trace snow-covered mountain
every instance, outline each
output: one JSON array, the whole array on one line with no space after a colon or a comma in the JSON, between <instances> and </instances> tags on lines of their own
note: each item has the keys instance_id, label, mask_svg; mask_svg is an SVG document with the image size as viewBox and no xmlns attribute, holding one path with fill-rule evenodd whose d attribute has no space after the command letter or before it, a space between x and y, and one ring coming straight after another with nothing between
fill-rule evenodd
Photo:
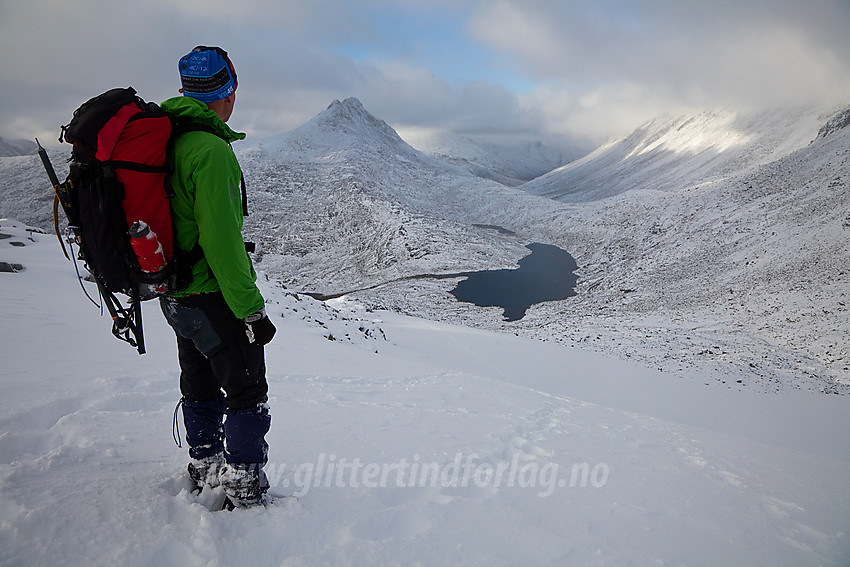
<instances>
[{"instance_id":1,"label":"snow-covered mountain","mask_svg":"<svg viewBox=\"0 0 850 567\"><path fill-rule=\"evenodd\" d=\"M461 169L426 156L410 147L384 122L372 116L356 98L333 102L327 109L301 127L240 151L240 158L250 184L255 190L251 198L254 211L246 224L248 235L263 244L262 264L269 273L278 273L286 285L328 293L357 289L411 275L510 267L527 253L524 239L476 226L466 197L470 192L484 199L509 190L519 199L530 200L527 194L478 178Z\"/></svg>"},{"instance_id":2,"label":"snow-covered mountain","mask_svg":"<svg viewBox=\"0 0 850 567\"><path fill-rule=\"evenodd\" d=\"M449 132L424 129L407 129L401 135L409 144L427 155L458 166L477 176L511 186L517 186L547 173L587 154L588 150L562 140L516 135L463 135Z\"/></svg>"},{"instance_id":3,"label":"snow-covered mountain","mask_svg":"<svg viewBox=\"0 0 850 567\"><path fill-rule=\"evenodd\" d=\"M647 127L576 162L533 183L577 172L621 185L607 198L588 197L567 204L478 177L416 151L354 99L338 101L299 129L237 149L248 180L252 214L246 222L246 234L261 245L256 264L266 277L294 290L333 293L361 290L351 295L367 305L598 350L630 358L693 380L696 368L703 383L764 391L801 388L822 392L847 392L850 379L847 302L848 221L846 207L849 130L841 119L810 112L779 112L751 118L704 114L651 131ZM458 303L448 292L458 280L402 279L414 275L516 267L532 241L561 246L579 262L577 297L533 306L521 321L504 322L501 310ZM0 213L43 227L50 226L50 191L36 156L0 159L4 187ZM514 232L509 234L488 227L496 225ZM642 185L648 179L659 179L659 185Z\"/></svg>"},{"instance_id":4,"label":"snow-covered mountain","mask_svg":"<svg viewBox=\"0 0 850 567\"><path fill-rule=\"evenodd\" d=\"M439 199L447 193L458 195L468 188L479 190L484 201L491 191L509 190L497 183L480 179L459 168L421 154L403 141L390 126L368 113L357 99L333 102L328 109L298 129L249 145L236 146L247 179L252 214L246 220L246 234L260 245L258 260L287 286L326 293L340 292L415 274L453 272L514 266L527 252L525 240L456 219L470 217L462 199ZM15 218L44 229L52 226L52 192L37 156L22 156L0 160L3 188L0 194L0 215ZM59 148L48 151L61 178L69 149ZM524 201L530 198L522 191L510 190Z\"/></svg>"},{"instance_id":5,"label":"snow-covered mountain","mask_svg":"<svg viewBox=\"0 0 850 567\"><path fill-rule=\"evenodd\" d=\"M9 140L0 137L0 157L5 157L27 155L35 154L37 146L33 141L19 139Z\"/></svg>"},{"instance_id":6,"label":"snow-covered mountain","mask_svg":"<svg viewBox=\"0 0 850 567\"><path fill-rule=\"evenodd\" d=\"M546 196L564 202L585 202L612 196L633 189L673 190L742 173L777 160L808 144L823 123L837 109L806 108L790 110L779 110L745 113L718 111L653 120L640 127L629 135L606 143L584 158L568 164L524 185L523 189L531 193Z\"/></svg>"}]
</instances>

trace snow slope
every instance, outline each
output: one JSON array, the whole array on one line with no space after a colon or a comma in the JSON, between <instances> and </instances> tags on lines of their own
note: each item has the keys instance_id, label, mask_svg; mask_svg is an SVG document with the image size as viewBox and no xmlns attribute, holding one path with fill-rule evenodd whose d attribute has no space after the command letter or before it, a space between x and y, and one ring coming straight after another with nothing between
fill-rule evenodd
<instances>
[{"instance_id":1,"label":"snow slope","mask_svg":"<svg viewBox=\"0 0 850 567\"><path fill-rule=\"evenodd\" d=\"M779 109L747 113L727 111L708 111L698 114L654 119L624 137L610 141L583 158L556 169L524 185L523 189L533 194L543 195L564 202L585 202L608 197L634 189L675 190L745 172L777 160L806 145L811 141L826 118L839 109L804 108L800 109Z\"/></svg>"},{"instance_id":2,"label":"snow slope","mask_svg":"<svg viewBox=\"0 0 850 567\"><path fill-rule=\"evenodd\" d=\"M604 356L511 336L366 309L345 298L326 305L260 280L279 333L267 349L272 413L269 473L276 493L300 495L266 510L213 512L185 490L185 450L172 445L170 426L179 383L173 338L154 303L144 304L149 354L143 356L109 336L109 323L83 297L72 265L64 260L52 235L26 232L18 222L0 220L0 260L24 265L24 272L0 274L0 384L0 565L386 565L846 565L850 560L850 452L843 434L850 424L846 397L788 393L768 396L706 387Z\"/></svg>"},{"instance_id":3,"label":"snow slope","mask_svg":"<svg viewBox=\"0 0 850 567\"><path fill-rule=\"evenodd\" d=\"M592 188L586 201L570 205L552 227L562 227L554 241L572 252L582 269L577 300L568 305L544 305L523 324L531 326L553 321L552 336L559 340L595 344L599 349L642 358L658 367L687 374L697 368L710 381L766 390L799 387L828 392L846 392L850 377L850 319L847 315L850 220L847 215L848 184L850 180L850 128L841 128L846 110L822 129L828 116L811 123L811 114L780 113L771 118L775 124L742 130L742 136L755 140L701 168L699 155L689 160L668 154L680 162L654 168L644 161L643 143L619 147L633 157L619 160L615 169L608 169L607 152L601 151L575 166L590 172L595 168L597 186L632 187L606 199L595 199ZM668 180L666 187L649 184L648 179Z\"/></svg>"},{"instance_id":4,"label":"snow slope","mask_svg":"<svg viewBox=\"0 0 850 567\"><path fill-rule=\"evenodd\" d=\"M33 153L29 155L0 158L0 205L0 217L24 219L28 224L44 229L53 226L52 208L53 196L51 184L45 173L38 156ZM66 161L70 152L64 149L48 149L48 154L59 176L63 179L67 174Z\"/></svg>"}]
</instances>

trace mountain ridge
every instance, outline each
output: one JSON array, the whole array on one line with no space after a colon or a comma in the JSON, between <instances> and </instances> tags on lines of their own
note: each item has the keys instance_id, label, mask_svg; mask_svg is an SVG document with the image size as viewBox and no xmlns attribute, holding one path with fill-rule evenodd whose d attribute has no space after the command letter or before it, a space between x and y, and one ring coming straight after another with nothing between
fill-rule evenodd
<instances>
[{"instance_id":1,"label":"mountain ridge","mask_svg":"<svg viewBox=\"0 0 850 567\"><path fill-rule=\"evenodd\" d=\"M0 157L8 157L30 155L35 154L37 147L35 143L31 141L22 139L5 139L0 136Z\"/></svg>"},{"instance_id":2,"label":"mountain ridge","mask_svg":"<svg viewBox=\"0 0 850 567\"><path fill-rule=\"evenodd\" d=\"M754 112L710 111L687 115L653 119L627 135L607 142L583 158L559 168L521 186L523 190L564 202L586 202L601 199L634 189L671 190L734 174L773 162L803 147L815 139L827 116L835 114L836 108L807 107L801 108Z\"/></svg>"}]
</instances>

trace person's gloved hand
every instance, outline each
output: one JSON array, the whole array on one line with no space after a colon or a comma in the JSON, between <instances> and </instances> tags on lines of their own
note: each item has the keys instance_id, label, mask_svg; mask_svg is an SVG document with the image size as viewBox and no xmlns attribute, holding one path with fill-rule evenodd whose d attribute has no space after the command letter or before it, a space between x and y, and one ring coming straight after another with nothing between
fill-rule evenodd
<instances>
[{"instance_id":1,"label":"person's gloved hand","mask_svg":"<svg viewBox=\"0 0 850 567\"><path fill-rule=\"evenodd\" d=\"M266 314L264 309L263 309L243 319L247 327L246 332L249 342L262 346L268 344L272 339L276 333L276 329Z\"/></svg>"}]
</instances>

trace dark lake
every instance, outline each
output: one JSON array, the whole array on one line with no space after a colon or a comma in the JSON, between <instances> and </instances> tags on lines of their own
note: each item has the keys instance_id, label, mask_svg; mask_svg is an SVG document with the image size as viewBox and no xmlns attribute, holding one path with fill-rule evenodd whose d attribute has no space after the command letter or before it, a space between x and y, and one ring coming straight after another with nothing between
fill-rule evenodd
<instances>
[{"instance_id":1,"label":"dark lake","mask_svg":"<svg viewBox=\"0 0 850 567\"><path fill-rule=\"evenodd\" d=\"M503 307L505 320L512 321L522 319L530 306L538 303L565 299L576 295L575 288L578 276L573 273L577 268L577 264L571 255L564 250L555 246L538 243L526 245L532 252L520 260L518 269L506 269L463 273L466 279L459 282L455 288L450 292L457 300L481 306Z\"/></svg>"}]
</instances>

